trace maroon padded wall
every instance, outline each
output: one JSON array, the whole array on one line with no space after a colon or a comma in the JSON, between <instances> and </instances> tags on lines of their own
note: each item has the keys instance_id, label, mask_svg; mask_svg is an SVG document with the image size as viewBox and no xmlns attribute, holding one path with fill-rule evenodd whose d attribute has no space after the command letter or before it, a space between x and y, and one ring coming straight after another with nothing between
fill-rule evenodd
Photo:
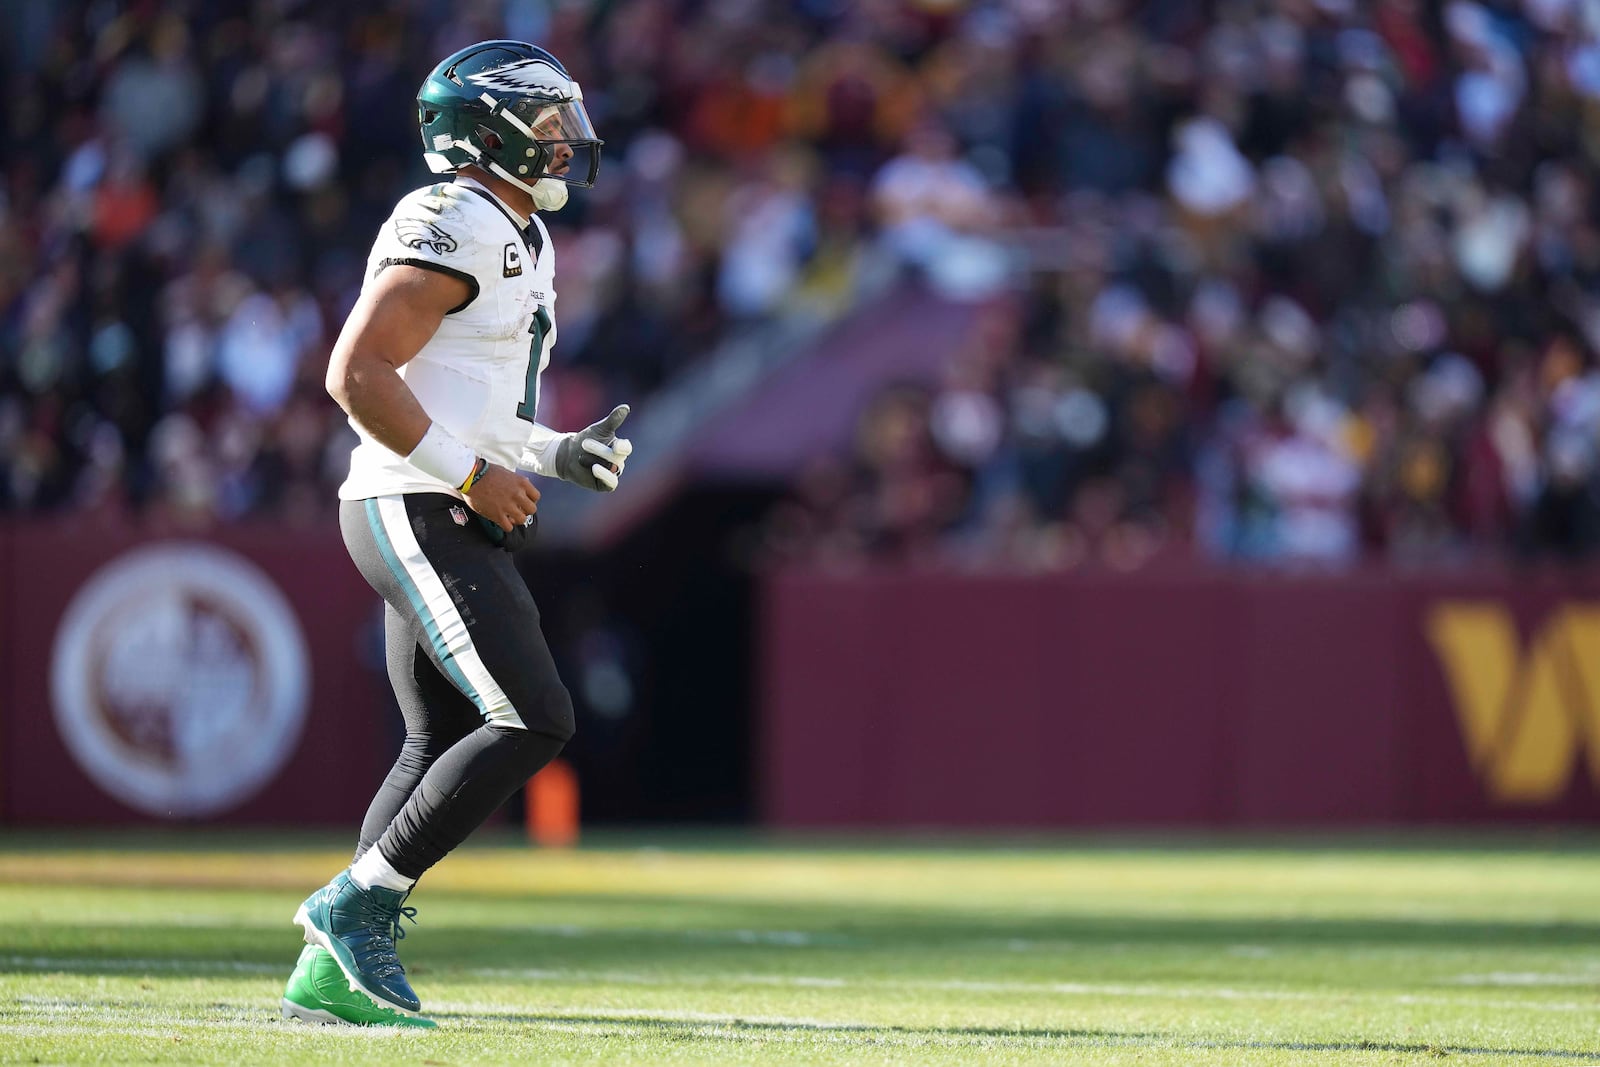
<instances>
[{"instance_id":1,"label":"maroon padded wall","mask_svg":"<svg viewBox=\"0 0 1600 1067\"><path fill-rule=\"evenodd\" d=\"M1381 573L1307 576L1180 569L1149 574L1009 577L895 573L840 576L796 571L768 577L764 591L759 785L764 818L778 827L1001 827L1321 825L1454 821L1594 820L1600 812L1600 674L1600 574L1479 572L1399 576ZM1490 719L1474 752L1465 733L1470 706ZM1448 650L1438 643L1442 629L1457 635ZM1493 641L1500 623L1512 638Z\"/></svg>"},{"instance_id":2,"label":"maroon padded wall","mask_svg":"<svg viewBox=\"0 0 1600 1067\"><path fill-rule=\"evenodd\" d=\"M38 523L0 525L0 824L19 825L185 821L295 825L326 823L355 826L398 745L398 716L391 711L375 630L380 603L349 562L336 528L247 528L167 537L85 529L81 523ZM287 601L304 650L303 719L298 731L278 737L284 752L266 779L216 810L199 813L141 811L118 799L97 782L65 742L52 680L64 639L63 616L95 576L147 549L169 549L171 573L182 577L184 556L243 560ZM231 720L234 734L213 749L219 766L269 740L250 731L249 716L261 713L261 702L237 692L245 674L193 681L207 654L185 646L164 691L186 693L191 733L204 742L206 704L244 709ZM104 647L158 622L140 615L137 600L101 626L89 643L88 659L98 664L107 654ZM187 632L147 646L161 651L205 640ZM80 687L91 695L107 687L104 676L91 669ZM160 734L163 708L139 721ZM153 602L164 599L159 576L144 594ZM264 689L285 682L262 674L253 684ZM139 664L124 664L119 678L139 674ZM129 751L159 752L161 736L155 742ZM246 635L244 660L254 655L254 639ZM146 646L129 643L124 655L138 655ZM121 704L137 704L137 698L119 693ZM225 765L217 774L227 787Z\"/></svg>"}]
</instances>

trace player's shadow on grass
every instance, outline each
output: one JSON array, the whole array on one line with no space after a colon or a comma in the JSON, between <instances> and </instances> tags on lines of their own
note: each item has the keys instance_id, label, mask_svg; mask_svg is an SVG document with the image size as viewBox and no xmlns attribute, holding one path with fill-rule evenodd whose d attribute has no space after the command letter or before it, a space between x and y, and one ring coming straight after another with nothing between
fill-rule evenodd
<instances>
[{"instance_id":1,"label":"player's shadow on grass","mask_svg":"<svg viewBox=\"0 0 1600 1067\"><path fill-rule=\"evenodd\" d=\"M790 1032L840 1034L858 1034L868 1039L877 1034L914 1039L919 1037L973 1039L1015 1044L1020 1049L1053 1043L1087 1046L1155 1046L1197 1049L1317 1052L1383 1052L1437 1056L1534 1057L1558 1060L1600 1060L1600 1051L1499 1048L1370 1041L1333 1042L1265 1041L1235 1041L1185 1038L1181 1035L1148 1031L1122 1031L1080 1028L916 1027L843 1022L728 1019L685 1019L647 1015L590 1016L578 1014L471 1013L456 1016L446 1012L436 1016L443 1020L457 1018L525 1026L553 1025L611 1027L622 1026L655 1028L666 1031L689 1032L706 1039L747 1040L753 1035Z\"/></svg>"}]
</instances>

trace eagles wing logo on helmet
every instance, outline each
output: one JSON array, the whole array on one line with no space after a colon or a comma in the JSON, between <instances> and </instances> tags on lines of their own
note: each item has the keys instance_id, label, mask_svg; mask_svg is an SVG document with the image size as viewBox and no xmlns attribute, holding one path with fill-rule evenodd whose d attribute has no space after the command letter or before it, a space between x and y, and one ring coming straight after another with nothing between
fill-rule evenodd
<instances>
[{"instance_id":1,"label":"eagles wing logo on helmet","mask_svg":"<svg viewBox=\"0 0 1600 1067\"><path fill-rule=\"evenodd\" d=\"M456 240L449 234L433 224L419 219L398 219L395 223L396 234L402 243L408 247L420 250L425 245L433 249L435 253L441 255L456 251L458 246Z\"/></svg>"},{"instance_id":2,"label":"eagles wing logo on helmet","mask_svg":"<svg viewBox=\"0 0 1600 1067\"><path fill-rule=\"evenodd\" d=\"M468 81L483 87L522 93L539 93L558 98L568 97L571 93L571 80L547 61L535 58L523 60L479 73L468 75Z\"/></svg>"}]
</instances>

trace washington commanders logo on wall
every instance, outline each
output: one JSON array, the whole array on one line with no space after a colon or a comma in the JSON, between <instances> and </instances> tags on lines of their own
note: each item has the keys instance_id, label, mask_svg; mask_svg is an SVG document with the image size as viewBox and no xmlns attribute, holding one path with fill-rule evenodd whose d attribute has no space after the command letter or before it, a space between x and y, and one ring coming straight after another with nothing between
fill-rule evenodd
<instances>
[{"instance_id":1,"label":"washington commanders logo on wall","mask_svg":"<svg viewBox=\"0 0 1600 1067\"><path fill-rule=\"evenodd\" d=\"M1557 800L1565 793L1580 762L1586 762L1591 778L1600 786L1600 605L1570 604L1551 614L1524 647L1509 611L1491 602L1443 602L1429 611L1426 632L1443 668L1471 764L1491 799L1504 803L1533 805Z\"/></svg>"},{"instance_id":2,"label":"washington commanders logo on wall","mask_svg":"<svg viewBox=\"0 0 1600 1067\"><path fill-rule=\"evenodd\" d=\"M157 817L190 818L220 813L242 803L270 781L293 751L302 726L309 683L308 656L298 620L276 585L254 565L236 554L207 545L166 543L129 552L92 575L69 605L54 641L51 683L56 725L71 754L98 786L131 807Z\"/></svg>"}]
</instances>

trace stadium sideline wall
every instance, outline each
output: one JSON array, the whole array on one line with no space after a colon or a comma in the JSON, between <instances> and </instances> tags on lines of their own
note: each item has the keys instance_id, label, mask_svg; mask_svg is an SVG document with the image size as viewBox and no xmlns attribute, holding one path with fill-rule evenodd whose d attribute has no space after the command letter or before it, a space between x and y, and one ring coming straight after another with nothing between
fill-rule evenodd
<instances>
[{"instance_id":1,"label":"stadium sideline wall","mask_svg":"<svg viewBox=\"0 0 1600 1067\"><path fill-rule=\"evenodd\" d=\"M374 714L386 697L378 604L345 556L336 530L266 527L140 535L119 526L87 531L80 522L36 522L0 524L0 665L0 824L74 825L161 821L212 821L284 825L357 823L399 740L383 733L392 716Z\"/></svg>"},{"instance_id":2,"label":"stadium sideline wall","mask_svg":"<svg viewBox=\"0 0 1600 1067\"><path fill-rule=\"evenodd\" d=\"M1510 821L1592 821L1600 813L1600 573L1471 571L1310 575L1182 569L1134 575L986 576L784 573L769 578L763 604L760 787L765 821L785 827L906 827L1265 826Z\"/></svg>"},{"instance_id":3,"label":"stadium sideline wall","mask_svg":"<svg viewBox=\"0 0 1600 1067\"><path fill-rule=\"evenodd\" d=\"M1180 567L1128 575L978 576L882 571L843 576L791 571L761 578L753 777L764 821L786 827L1032 828L1592 821L1600 818L1600 571L1287 574ZM243 527L214 532L85 530L80 524L0 523L0 825L75 825L158 821L354 825L400 738L382 664L379 608L331 528ZM609 777L600 774L584 786L604 792Z\"/></svg>"}]
</instances>

